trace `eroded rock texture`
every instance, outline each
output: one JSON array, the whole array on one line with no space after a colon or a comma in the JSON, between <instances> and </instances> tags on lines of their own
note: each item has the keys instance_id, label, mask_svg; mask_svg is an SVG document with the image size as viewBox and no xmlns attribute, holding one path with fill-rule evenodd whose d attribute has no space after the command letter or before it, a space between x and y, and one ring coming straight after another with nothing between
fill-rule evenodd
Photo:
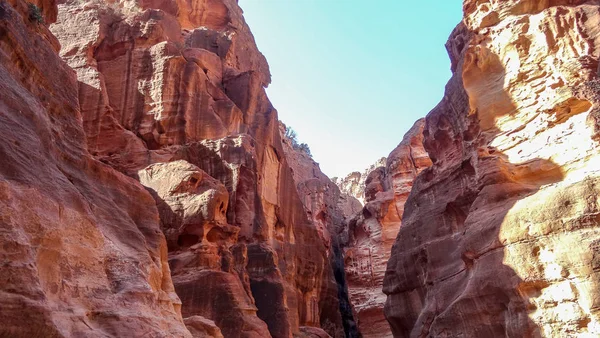
<instances>
[{"instance_id":1,"label":"eroded rock texture","mask_svg":"<svg viewBox=\"0 0 600 338\"><path fill-rule=\"evenodd\" d=\"M348 224L349 237L344 245L345 268L350 300L357 318L360 331L365 337L391 337L392 333L383 312L386 297L382 290L384 275L393 244L400 228L404 206L412 187L412 182L419 173L432 164L423 147L423 128L425 123L423 119L416 122L404 137L403 141L390 153L384 166L371 170L364 184L365 207Z\"/></svg>"},{"instance_id":2,"label":"eroded rock texture","mask_svg":"<svg viewBox=\"0 0 600 338\"><path fill-rule=\"evenodd\" d=\"M246 271L247 259L247 247L243 244L237 244L239 228L227 223L226 214L229 199L229 195L224 185L197 167L183 160L166 163L158 163L141 170L139 174L140 182L151 191L158 202L162 228L166 236L169 250L169 262L173 279L178 293L184 301L183 317L201 316L215 319L217 325L227 337L262 337L269 336L267 325L256 316L257 309L250 291L249 277ZM197 324L203 321L192 321Z\"/></svg>"},{"instance_id":3,"label":"eroded rock texture","mask_svg":"<svg viewBox=\"0 0 600 338\"><path fill-rule=\"evenodd\" d=\"M357 171L350 173L342 178L335 177L331 179L339 188L341 192L345 194L353 197L359 200L363 205L365 202L365 182L370 173L374 170L382 166L385 166L387 158L383 157L378 160L367 168L362 173Z\"/></svg>"},{"instance_id":4,"label":"eroded rock texture","mask_svg":"<svg viewBox=\"0 0 600 338\"><path fill-rule=\"evenodd\" d=\"M345 278L343 255L341 245L347 241L348 233L348 222L361 208L360 202L353 197L342 193L334 182L321 172L319 165L306 152L294 148L289 140L283 137L283 149L291 168L293 178L307 216L317 228L321 241L327 246L327 253L328 265L319 289L314 290L314 294L304 301L311 302L315 299L319 300L321 326L333 337L359 337L358 332L347 293L347 286ZM316 330L305 328L302 332L307 337L321 337ZM280 128L281 135L285 135L286 127L281 123ZM316 295L320 292L321 296Z\"/></svg>"},{"instance_id":5,"label":"eroded rock texture","mask_svg":"<svg viewBox=\"0 0 600 338\"><path fill-rule=\"evenodd\" d=\"M213 321L212 321L200 316L193 316L185 319L185 324L191 333L193 338L224 338L220 330Z\"/></svg>"},{"instance_id":6,"label":"eroded rock texture","mask_svg":"<svg viewBox=\"0 0 600 338\"><path fill-rule=\"evenodd\" d=\"M216 323L224 337L289 337L300 332L300 326L322 327L333 335L343 331L338 304L325 302L324 285L331 280L327 248L316 227L306 215L281 144L277 114L267 98L264 89L270 82L268 64L256 46L235 0L151 0L85 1L65 0L59 5L58 19L51 29L61 42L61 55L77 73L79 100L88 149L97 159L141 181L153 195L159 210L162 230L166 234L175 289L182 302L182 314L192 332L205 330L206 325L191 321L190 317L198 316Z\"/></svg>"},{"instance_id":7,"label":"eroded rock texture","mask_svg":"<svg viewBox=\"0 0 600 338\"><path fill-rule=\"evenodd\" d=\"M25 1L11 0L0 3L0 157L0 337L191 337L180 316L180 302L174 290L167 261L167 249L164 237L159 228L158 214L152 197L138 182L97 161L87 152L77 94L77 80L75 74L58 56L59 43L42 21L53 22L57 6L51 1L37 1L34 9Z\"/></svg>"},{"instance_id":8,"label":"eroded rock texture","mask_svg":"<svg viewBox=\"0 0 600 338\"><path fill-rule=\"evenodd\" d=\"M597 1L512 1L464 1L465 20L453 33L447 45L452 62L453 75L442 101L426 118L423 143L434 165L417 176L406 204L400 231L387 267L383 290L388 295L385 312L396 337L539 337L588 337L600 335L598 292L599 192L597 128L598 96L598 58L600 54L600 7Z\"/></svg>"}]
</instances>

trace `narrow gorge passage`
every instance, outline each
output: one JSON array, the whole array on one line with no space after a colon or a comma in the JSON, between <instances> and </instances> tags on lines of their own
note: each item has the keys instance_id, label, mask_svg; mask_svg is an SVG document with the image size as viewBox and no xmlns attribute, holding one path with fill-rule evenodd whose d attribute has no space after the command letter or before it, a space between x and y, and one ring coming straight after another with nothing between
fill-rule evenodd
<instances>
[{"instance_id":1,"label":"narrow gorge passage","mask_svg":"<svg viewBox=\"0 0 600 338\"><path fill-rule=\"evenodd\" d=\"M299 142L266 95L272 71L259 50L237 0L60 0L0 0L0 209L0 337L358 338L416 337L600 337L599 299L600 187L598 140L600 92L600 1L463 0L463 18L446 43L452 74L440 103L402 135L386 135L400 143L388 154L363 171L329 179L312 156L309 145Z\"/></svg>"}]
</instances>

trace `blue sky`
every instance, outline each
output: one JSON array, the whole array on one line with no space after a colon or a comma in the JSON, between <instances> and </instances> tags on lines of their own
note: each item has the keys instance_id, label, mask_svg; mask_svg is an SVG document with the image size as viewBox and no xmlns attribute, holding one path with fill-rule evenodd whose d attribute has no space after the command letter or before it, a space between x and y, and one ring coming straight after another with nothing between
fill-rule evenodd
<instances>
[{"instance_id":1,"label":"blue sky","mask_svg":"<svg viewBox=\"0 0 600 338\"><path fill-rule=\"evenodd\" d=\"M272 83L267 90L268 95L278 112L281 120L297 132L299 141L308 143L314 158L329 177L342 176L352 171L361 171L382 156L387 156L401 140L404 134L418 118L424 117L443 97L444 87L450 76L450 63L444 45L450 33L462 18L462 0L413 1L389 0L238 0L260 50L267 57L272 75Z\"/></svg>"}]
</instances>

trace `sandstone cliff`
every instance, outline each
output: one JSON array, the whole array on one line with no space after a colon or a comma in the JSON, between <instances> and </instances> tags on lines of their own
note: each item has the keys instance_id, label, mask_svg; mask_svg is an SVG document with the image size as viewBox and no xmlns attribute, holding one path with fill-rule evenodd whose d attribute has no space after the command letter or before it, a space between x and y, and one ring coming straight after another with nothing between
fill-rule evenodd
<instances>
[{"instance_id":1,"label":"sandstone cliff","mask_svg":"<svg viewBox=\"0 0 600 338\"><path fill-rule=\"evenodd\" d=\"M15 337L145 336L160 337L341 337L350 329L340 310L339 290L332 264L331 248L316 218L308 217L282 146L277 115L263 91L271 80L266 60L258 51L236 0L161 1L145 0L99 1L64 0L59 2L10 0L0 2L0 127L4 136L0 144L0 216L1 232L0 335Z\"/></svg>"},{"instance_id":2,"label":"sandstone cliff","mask_svg":"<svg viewBox=\"0 0 600 338\"><path fill-rule=\"evenodd\" d=\"M598 284L599 211L598 99L599 95L598 60L600 53L600 4L596 1L541 1L519 0L502 1L466 0L463 5L465 18L452 34L447 45L452 63L453 76L447 86L443 100L426 118L423 144L434 164L417 177L405 206L402 224L387 267L383 290L388 296L384 310L396 337L539 337L590 337L600 335Z\"/></svg>"},{"instance_id":3,"label":"sandstone cliff","mask_svg":"<svg viewBox=\"0 0 600 338\"><path fill-rule=\"evenodd\" d=\"M322 242L326 244L329 267L326 271L329 275L324 280L329 283L323 285L323 301L330 305L329 311L335 312L340 309L340 322L345 331L335 332L335 337L359 337L359 334L348 297L344 266L343 253L340 246L347 241L348 233L348 224L350 220L362 207L358 200L341 192L334 182L321 172L319 165L304 151L294 146L294 140L286 139L286 127L282 122L279 129L283 139L283 149L292 171L292 175L299 195L302 200L306 214L316 227Z\"/></svg>"},{"instance_id":4,"label":"sandstone cliff","mask_svg":"<svg viewBox=\"0 0 600 338\"><path fill-rule=\"evenodd\" d=\"M423 136L424 120L419 120L407 133L402 141L388 156L384 167L379 167L371 170L364 182L365 207L348 224L349 238L344 244L345 268L348 284L349 298L357 318L360 331L365 337L392 337L391 330L384 316L383 310L386 297L382 290L384 275L392 246L400 228L404 206L412 187L412 182L419 173L431 165L429 158L423 147Z\"/></svg>"},{"instance_id":5,"label":"sandstone cliff","mask_svg":"<svg viewBox=\"0 0 600 338\"><path fill-rule=\"evenodd\" d=\"M0 259L0 337L338 337L359 335L354 319L365 336L384 337L390 334L380 312L386 292L385 314L395 337L571 337L600 336L598 284L600 267L599 186L600 1L464 0L465 21L454 30L447 45L454 71L442 102L422 121L418 121L382 166L348 184L350 192L365 197L365 207L339 190L310 158L282 142L277 114L265 95L270 73L234 0L159 0L79 1L0 1Z\"/></svg>"},{"instance_id":6,"label":"sandstone cliff","mask_svg":"<svg viewBox=\"0 0 600 338\"><path fill-rule=\"evenodd\" d=\"M357 171L350 173L343 178L335 177L331 179L339 188L344 194L351 196L359 200L363 205L365 202L365 192L366 180L370 173L374 170L380 167L385 166L386 162L386 158L384 157L378 160L367 168L362 173Z\"/></svg>"},{"instance_id":7,"label":"sandstone cliff","mask_svg":"<svg viewBox=\"0 0 600 338\"><path fill-rule=\"evenodd\" d=\"M306 215L282 147L277 116L264 91L271 78L266 60L258 50L236 0L156 1L152 0L88 1L64 0L59 6L57 23L50 27L61 43L60 55L77 72L78 96L88 149L95 158L140 181L154 197L159 212L161 230L165 233L175 290L181 299L183 316L187 325L212 330L207 320L212 320L225 337L289 337L313 332L308 327L321 327L334 337L344 333L338 304L327 297L338 292L329 267L328 249L315 224Z\"/></svg>"},{"instance_id":8,"label":"sandstone cliff","mask_svg":"<svg viewBox=\"0 0 600 338\"><path fill-rule=\"evenodd\" d=\"M167 246L159 227L158 213L151 195L136 181L95 160L87 151L79 107L76 75L58 56L59 43L43 22L51 23L56 17L56 5L50 1L37 1L35 6L19 0L0 1L0 128L2 135L0 149L0 337L133 337L152 336L191 337L181 319L179 299L174 290L167 261Z\"/></svg>"}]
</instances>

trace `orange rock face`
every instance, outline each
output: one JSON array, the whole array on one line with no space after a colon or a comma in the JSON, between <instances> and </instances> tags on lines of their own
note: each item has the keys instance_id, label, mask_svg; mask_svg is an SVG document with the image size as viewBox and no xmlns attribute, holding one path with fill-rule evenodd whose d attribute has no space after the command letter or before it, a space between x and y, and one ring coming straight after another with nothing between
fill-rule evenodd
<instances>
[{"instance_id":1,"label":"orange rock face","mask_svg":"<svg viewBox=\"0 0 600 338\"><path fill-rule=\"evenodd\" d=\"M300 326L322 327L333 335L343 331L338 303L326 301L332 274L326 245L319 234L318 225L307 218L281 144L277 114L267 98L264 89L270 82L268 64L256 46L236 0L157 1L149 0L124 1L66 1L60 4L57 22L50 28L61 42L60 56L76 71L79 90L78 96L88 150L95 158L142 182L155 199L160 214L161 228L166 235L174 286L182 302L182 313L192 332L206 332L211 327L202 321L188 319L196 316L214 322L224 337L289 337L300 332Z\"/></svg>"},{"instance_id":2,"label":"orange rock face","mask_svg":"<svg viewBox=\"0 0 600 338\"><path fill-rule=\"evenodd\" d=\"M159 227L158 214L152 197L140 184L96 160L87 152L78 101L76 75L58 56L59 43L42 21L53 22L57 7L50 1L37 1L34 9L25 0L0 1L0 129L3 136L0 149L0 337L133 337L150 336L191 337L181 318L179 300L174 290L167 261L167 245Z\"/></svg>"},{"instance_id":3,"label":"orange rock face","mask_svg":"<svg viewBox=\"0 0 600 338\"><path fill-rule=\"evenodd\" d=\"M197 167L183 160L166 163L158 163L141 170L138 175L141 183L153 194L160 212L162 229L166 236L169 250L169 263L175 288L183 300L183 314L186 318L200 315L209 318L214 318L218 327L222 328L221 332L228 337L262 337L269 336L267 325L256 316L257 309L251 293L248 275L246 271L247 259L247 247L243 244L237 244L239 228L227 223L226 214L229 199L229 195L224 185Z\"/></svg>"},{"instance_id":4,"label":"orange rock face","mask_svg":"<svg viewBox=\"0 0 600 338\"><path fill-rule=\"evenodd\" d=\"M597 127L598 115L598 58L600 54L600 7L596 2L574 1L512 1L464 1L465 20L453 33L447 45L452 62L453 76L447 86L444 99L426 118L423 144L434 164L419 175L405 204L401 227L388 264L383 289L387 296L385 312L395 337L453 337L571 337L598 336L600 332L598 305L598 243L600 236L598 224L599 192Z\"/></svg>"},{"instance_id":5,"label":"orange rock face","mask_svg":"<svg viewBox=\"0 0 600 338\"><path fill-rule=\"evenodd\" d=\"M317 228L321 241L326 244L328 263L319 288L315 288L312 294L307 295L303 302L310 303L319 302L320 312L314 312L312 316L319 315L321 318L313 318L312 326L321 326L333 337L355 337L359 335L348 298L341 246L348 234L347 223L361 208L360 202L356 199L341 192L334 182L321 172L319 165L307 154L301 150L294 149L290 140L284 137L287 128L281 123L281 132L284 152L292 171L292 175L307 216ZM324 337L318 330L306 326L300 332L307 337Z\"/></svg>"},{"instance_id":6,"label":"orange rock face","mask_svg":"<svg viewBox=\"0 0 600 338\"><path fill-rule=\"evenodd\" d=\"M345 257L345 268L348 284L349 298L358 321L359 328L364 337L392 337L391 329L384 316L383 310L386 297L382 290L383 280L387 262L390 256L391 249L400 228L404 206L412 187L412 182L419 173L431 165L429 158L423 147L423 134L424 120L419 120L407 133L401 143L388 155L385 167L372 168L364 184L364 195L367 202L361 212L349 222L349 237L344 249Z\"/></svg>"}]
</instances>

